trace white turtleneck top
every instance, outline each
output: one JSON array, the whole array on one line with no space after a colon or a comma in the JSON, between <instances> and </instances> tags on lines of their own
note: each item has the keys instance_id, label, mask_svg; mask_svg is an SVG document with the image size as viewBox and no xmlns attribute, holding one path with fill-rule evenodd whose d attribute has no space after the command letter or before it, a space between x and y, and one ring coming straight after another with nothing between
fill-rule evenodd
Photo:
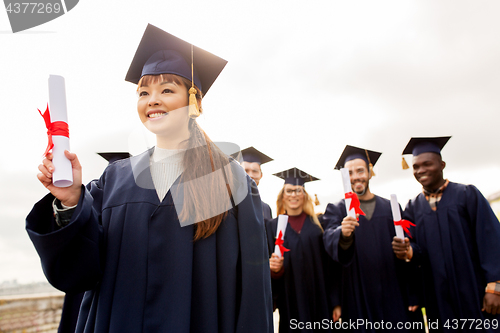
<instances>
[{"instance_id":1,"label":"white turtleneck top","mask_svg":"<svg viewBox=\"0 0 500 333\"><path fill-rule=\"evenodd\" d=\"M186 149L179 149L175 150L171 149L164 149L155 147L153 153L150 158L150 168L153 182L160 201L162 201L172 185L175 181L182 173L184 170L182 162Z\"/></svg>"}]
</instances>

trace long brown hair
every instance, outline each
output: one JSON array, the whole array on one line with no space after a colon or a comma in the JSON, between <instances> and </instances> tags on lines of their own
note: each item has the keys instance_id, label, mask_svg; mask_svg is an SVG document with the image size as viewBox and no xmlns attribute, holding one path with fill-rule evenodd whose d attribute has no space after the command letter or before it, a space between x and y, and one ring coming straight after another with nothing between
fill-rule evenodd
<instances>
[{"instance_id":1,"label":"long brown hair","mask_svg":"<svg viewBox=\"0 0 500 333\"><path fill-rule=\"evenodd\" d=\"M206 238L215 233L219 226L228 214L227 199L231 197L231 193L229 185L232 179L231 168L224 167L230 163L229 159L213 142L197 123L195 119L189 119L189 125L190 138L182 143L182 148L186 148L183 160L184 171L181 176L180 181L183 185L183 191L182 210L178 217L180 221L190 221L195 224L195 230L194 241ZM138 84L138 88L157 82L173 82L179 85L183 85L189 90L192 82L184 78L171 74L161 74L159 75L147 75L142 77ZM202 111L201 105L202 93L195 85L197 92L196 96L199 106L200 114ZM208 175L212 176L200 186L200 182L193 181ZM188 99L188 94L186 98L186 106Z\"/></svg>"},{"instance_id":2,"label":"long brown hair","mask_svg":"<svg viewBox=\"0 0 500 333\"><path fill-rule=\"evenodd\" d=\"M304 212L310 217L312 221L316 224L323 230L323 229L314 211L314 206L312 198L309 195L305 190L303 187L304 196L304 200L302 208L303 212ZM276 203L277 205L277 215L286 214L286 210L283 203L283 199L285 187L286 183L280 191L278 195Z\"/></svg>"}]
</instances>

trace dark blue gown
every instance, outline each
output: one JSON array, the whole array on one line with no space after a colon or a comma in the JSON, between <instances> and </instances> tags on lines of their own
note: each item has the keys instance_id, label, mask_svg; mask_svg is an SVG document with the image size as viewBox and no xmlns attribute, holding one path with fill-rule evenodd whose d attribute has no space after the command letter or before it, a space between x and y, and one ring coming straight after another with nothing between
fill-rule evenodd
<instances>
[{"instance_id":1,"label":"dark blue gown","mask_svg":"<svg viewBox=\"0 0 500 333\"><path fill-rule=\"evenodd\" d=\"M270 207L267 203L262 202L263 213L264 221L267 222L273 219L272 216L272 211Z\"/></svg>"},{"instance_id":2,"label":"dark blue gown","mask_svg":"<svg viewBox=\"0 0 500 333\"><path fill-rule=\"evenodd\" d=\"M436 211L432 210L423 193L408 202L403 216L417 225L411 231L414 236L411 241L414 251L413 263L421 265L423 269L425 288L425 303L429 319L434 320L438 319L441 329L453 331L452 327L446 329L444 325L448 319L470 319L462 331L469 331L470 320L487 318L500 320L500 315L494 316L481 312L486 283L500 280L500 225L487 200L473 185L466 185L450 182L444 191ZM486 331L483 326L477 326ZM459 329L463 323L459 322Z\"/></svg>"},{"instance_id":3,"label":"dark blue gown","mask_svg":"<svg viewBox=\"0 0 500 333\"><path fill-rule=\"evenodd\" d=\"M284 273L279 279L273 279L273 293L280 316L279 333L291 332L330 332L333 310L334 306L339 305L338 293L333 263L324 250L322 234L322 229L307 216L299 235L288 223L286 228L283 246L291 251L284 253ZM266 224L269 249L270 253L274 252L278 219L276 218ZM307 323L317 323L319 329L299 329L298 322Z\"/></svg>"},{"instance_id":4,"label":"dark blue gown","mask_svg":"<svg viewBox=\"0 0 500 333\"><path fill-rule=\"evenodd\" d=\"M243 176L249 192L239 204L231 210L216 232L208 238L193 242L194 225L180 227L170 190L161 203L154 188L147 189L137 186L133 170L152 185L149 167L149 154L147 153L111 164L99 179L82 188L82 194L69 225L59 229L55 224L51 204L54 198L50 193L36 204L27 218L27 230L41 258L43 270L50 283L60 290L70 293L86 291L79 315L76 332L108 332L112 333L133 332L213 333L226 332L272 332L272 304L268 256L260 198L249 177ZM245 174L236 163L231 163L233 172Z\"/></svg>"},{"instance_id":5,"label":"dark blue gown","mask_svg":"<svg viewBox=\"0 0 500 333\"><path fill-rule=\"evenodd\" d=\"M393 252L392 243L395 231L391 208L389 200L376 196L375 210L370 220L366 220L365 216L359 216L359 224L354 233L354 242L346 251L340 248L339 243L341 232L341 223L346 215L345 200L343 199L336 204L328 204L322 221L326 226L323 237L326 250L334 260L342 264L342 317L343 321L363 319L372 323L384 321L385 323L391 322L394 331L398 322L410 322L407 313L409 292L408 281L409 274L406 263L396 258ZM376 332L377 330L361 324L356 331L361 332ZM402 329L397 331L406 332Z\"/></svg>"}]
</instances>

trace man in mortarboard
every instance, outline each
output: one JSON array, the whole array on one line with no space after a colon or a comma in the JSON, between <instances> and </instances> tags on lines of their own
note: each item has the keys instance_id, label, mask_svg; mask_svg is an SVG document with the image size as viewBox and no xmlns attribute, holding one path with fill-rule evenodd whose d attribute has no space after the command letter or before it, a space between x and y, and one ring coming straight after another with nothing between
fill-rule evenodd
<instances>
[{"instance_id":1,"label":"man in mortarboard","mask_svg":"<svg viewBox=\"0 0 500 333\"><path fill-rule=\"evenodd\" d=\"M380 157L381 153L347 145L334 169L348 168L352 190L359 199L361 209L365 215L359 215L359 223L356 218L348 216L344 198L335 204L328 204L323 218L325 229L323 237L326 250L333 259L343 265L342 274L342 321L368 320L372 322L390 322L395 330L398 322L410 322L408 311L411 305L411 312L417 308L414 304L409 304L407 274L405 264L394 256L391 243L395 233L390 201L372 193L369 186L369 182L373 174L373 167ZM362 325L357 328L361 332L375 332L376 328Z\"/></svg>"},{"instance_id":2,"label":"man in mortarboard","mask_svg":"<svg viewBox=\"0 0 500 333\"><path fill-rule=\"evenodd\" d=\"M453 183L444 178L443 173L446 164L442 159L441 150L451 137L412 138L404 150L403 154L413 154L413 174L423 188L422 192L408 202L403 217L416 225L412 234L414 238L404 240L394 239L393 248L398 258L404 259L422 267L424 279L425 303L429 320L439 320L439 329L443 331L454 330L470 331L478 329L490 332L498 332L498 328L487 324L493 321L500 322L500 224L488 202L475 186ZM468 321L467 325L463 326L463 321ZM470 325L471 321L480 325Z\"/></svg>"},{"instance_id":3,"label":"man in mortarboard","mask_svg":"<svg viewBox=\"0 0 500 333\"><path fill-rule=\"evenodd\" d=\"M273 159L259 151L253 147L249 147L241 151L242 159L241 165L244 169L248 176L254 180L257 186L262 178L263 174L262 172L261 165L269 162L273 160ZM266 222L273 219L272 215L272 211L269 205L262 201L262 206L264 219Z\"/></svg>"}]
</instances>

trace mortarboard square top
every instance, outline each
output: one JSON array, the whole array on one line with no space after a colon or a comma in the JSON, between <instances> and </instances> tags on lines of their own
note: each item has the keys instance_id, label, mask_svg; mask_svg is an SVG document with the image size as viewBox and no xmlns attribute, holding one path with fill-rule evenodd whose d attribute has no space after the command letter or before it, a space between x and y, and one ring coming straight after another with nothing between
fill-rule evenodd
<instances>
[{"instance_id":1,"label":"mortarboard square top","mask_svg":"<svg viewBox=\"0 0 500 333\"><path fill-rule=\"evenodd\" d=\"M124 159L131 157L131 154L127 152L99 152L101 153L96 153L105 159L110 163L112 163L119 160Z\"/></svg>"},{"instance_id":2,"label":"mortarboard square top","mask_svg":"<svg viewBox=\"0 0 500 333\"><path fill-rule=\"evenodd\" d=\"M143 75L172 74L178 75L191 81L192 77L191 70L191 48L192 44L186 42L150 24L148 24L126 76L125 80L132 83L137 84ZM227 63L227 61L193 45L194 83L205 95L211 86Z\"/></svg>"},{"instance_id":3,"label":"mortarboard square top","mask_svg":"<svg viewBox=\"0 0 500 333\"><path fill-rule=\"evenodd\" d=\"M259 151L252 146L245 149L240 152L242 157L242 160L246 162L254 163L258 163L260 165L273 161L273 159Z\"/></svg>"},{"instance_id":4,"label":"mortarboard square top","mask_svg":"<svg viewBox=\"0 0 500 333\"><path fill-rule=\"evenodd\" d=\"M285 180L285 184L298 185L303 186L307 182L319 180L318 178L312 176L301 170L297 168L291 168L291 169L274 174L273 175Z\"/></svg>"},{"instance_id":5,"label":"mortarboard square top","mask_svg":"<svg viewBox=\"0 0 500 333\"><path fill-rule=\"evenodd\" d=\"M451 137L450 135L445 137L412 137L405 148L402 154L412 154L413 156L417 156L423 153L427 152L431 152L439 154L441 153L441 151Z\"/></svg>"},{"instance_id":6,"label":"mortarboard square top","mask_svg":"<svg viewBox=\"0 0 500 333\"><path fill-rule=\"evenodd\" d=\"M345 163L351 160L356 159L361 159L367 163L367 167L371 163L373 167L378 160L382 153L369 150L348 145L346 145L343 152L340 157L334 169L339 170L344 167Z\"/></svg>"}]
</instances>

